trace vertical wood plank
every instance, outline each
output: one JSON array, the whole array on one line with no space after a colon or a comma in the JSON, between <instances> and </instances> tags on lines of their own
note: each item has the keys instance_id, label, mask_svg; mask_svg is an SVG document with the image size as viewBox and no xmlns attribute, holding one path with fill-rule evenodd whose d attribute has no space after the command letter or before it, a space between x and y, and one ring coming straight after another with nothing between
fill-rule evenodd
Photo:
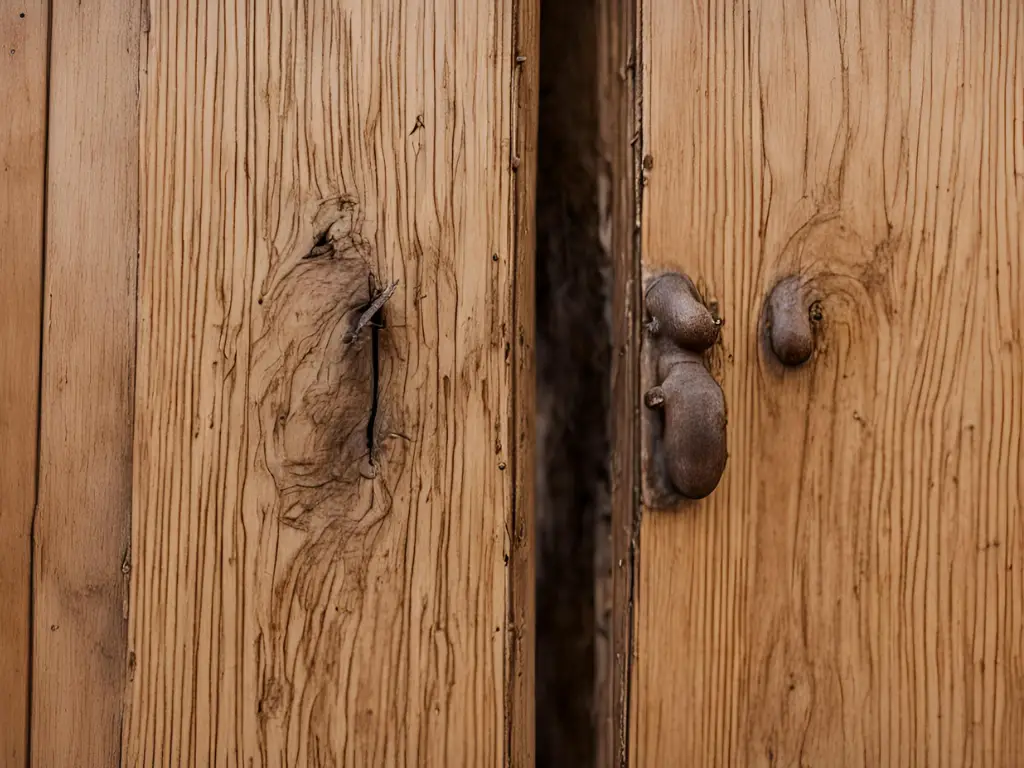
<instances>
[{"instance_id":1,"label":"vertical wood plank","mask_svg":"<svg viewBox=\"0 0 1024 768\"><path fill-rule=\"evenodd\" d=\"M118 764L126 663L125 580L131 488L132 403L135 341L137 230L139 6L126 0L86 0L52 3L46 237L46 254L41 401L39 492L35 529L32 713L32 761L39 766Z\"/></svg>"},{"instance_id":2,"label":"vertical wood plank","mask_svg":"<svg viewBox=\"0 0 1024 768\"><path fill-rule=\"evenodd\" d=\"M517 67L515 45L534 47L536 3L372 2L357 0L199 3L153 2L142 80L140 298L129 634L130 681L122 760L129 765L491 765L528 760L532 749L530 545L532 318L531 224L533 61Z\"/></svg>"},{"instance_id":3,"label":"vertical wood plank","mask_svg":"<svg viewBox=\"0 0 1024 768\"><path fill-rule=\"evenodd\" d=\"M610 617L608 637L598 644L597 672L598 766L625 766L627 754L632 635L634 537L639 503L639 477L638 408L639 256L635 181L639 162L639 115L636 108L638 96L636 2L601 0L598 4L599 35L598 68L601 147L603 158L601 199L602 233L610 252L612 271L611 306L611 388L610 441L612 448L610 480L611 492L611 534L609 571L598 573L597 608Z\"/></svg>"},{"instance_id":4,"label":"vertical wood plank","mask_svg":"<svg viewBox=\"0 0 1024 768\"><path fill-rule=\"evenodd\" d=\"M0 416L0 529L3 533L0 559L0 692L0 764L13 766L26 764L28 748L29 690L31 632L31 529L36 497L40 334L42 315L43 237L46 127L48 3L37 0L0 7L0 100L6 114L0 122L0 276Z\"/></svg>"},{"instance_id":5,"label":"vertical wood plank","mask_svg":"<svg viewBox=\"0 0 1024 768\"><path fill-rule=\"evenodd\" d=\"M707 500L668 511L645 510L640 532L632 763L639 766L688 765L994 766L1015 764L1024 750L1024 530L1020 519L1024 488L1024 268L1024 144L1021 122L1024 81L1024 9L1019 2L939 0L792 3L647 0L643 3L643 267L688 272L724 316L723 339L710 358L728 403L730 459L722 484ZM784 368L764 343L764 298L778 280L795 274L818 291L814 358L800 368Z\"/></svg>"},{"instance_id":6,"label":"vertical wood plank","mask_svg":"<svg viewBox=\"0 0 1024 768\"><path fill-rule=\"evenodd\" d=\"M509 622L506 631L506 719L504 725L509 746L505 762L508 766L533 766L536 761L535 683L536 675L536 616L535 431L536 398L535 351L536 325L535 302L536 204L540 6L539 0L513 0L512 10L514 22L512 51L515 65L512 74L515 89L513 99L514 237L511 249L513 286L511 293L514 339L511 410L514 460L513 501L507 526L511 532L511 583L509 596Z\"/></svg>"}]
</instances>

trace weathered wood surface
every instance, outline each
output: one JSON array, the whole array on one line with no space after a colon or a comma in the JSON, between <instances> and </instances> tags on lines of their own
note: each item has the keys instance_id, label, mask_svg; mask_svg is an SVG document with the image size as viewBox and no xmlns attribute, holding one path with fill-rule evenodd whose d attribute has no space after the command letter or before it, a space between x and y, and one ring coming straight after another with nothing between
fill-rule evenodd
<instances>
[{"instance_id":1,"label":"weathered wood surface","mask_svg":"<svg viewBox=\"0 0 1024 768\"><path fill-rule=\"evenodd\" d=\"M645 269L675 268L691 274L725 317L722 340L711 361L728 401L730 460L722 483L709 499L670 512L645 510L639 537L631 730L631 765L748 765L941 766L1014 764L1024 752L1024 528L1021 524L1024 399L1024 270L1021 265L1024 195L1024 5L1002 1L796 3L647 0L642 4L643 186L642 252ZM814 357L802 367L785 369L764 345L763 303L773 284L798 273L821 292Z\"/></svg>"},{"instance_id":2,"label":"weathered wood surface","mask_svg":"<svg viewBox=\"0 0 1024 768\"><path fill-rule=\"evenodd\" d=\"M31 625L31 532L36 489L40 330L42 309L43 237L45 166L48 3L38 0L0 8L0 101L6 114L0 121L0 419L0 527L3 549L0 559L0 692L0 765L23 765L27 759Z\"/></svg>"},{"instance_id":3,"label":"weathered wood surface","mask_svg":"<svg viewBox=\"0 0 1024 768\"><path fill-rule=\"evenodd\" d=\"M513 93L514 237L510 250L513 290L510 298L515 339L507 343L512 362L513 479L510 554L511 583L508 595L509 619L506 641L506 700L505 727L508 744L504 762L509 766L531 766L537 764L536 687L536 569L537 547L536 501L536 394L536 231L539 81L540 0L514 0L512 47L516 66L511 73ZM495 162L500 171L500 157Z\"/></svg>"},{"instance_id":4,"label":"weathered wood surface","mask_svg":"<svg viewBox=\"0 0 1024 768\"><path fill-rule=\"evenodd\" d=\"M139 5L123 0L52 3L47 157L46 238L38 503L34 532L34 592L32 674L32 763L43 768L68 765L100 766L117 765L126 677L125 577L131 492L132 424L138 228L138 97Z\"/></svg>"},{"instance_id":5,"label":"weathered wood surface","mask_svg":"<svg viewBox=\"0 0 1024 768\"><path fill-rule=\"evenodd\" d=\"M532 128L536 3L337 2L184 4L163 0L149 4L141 77L141 174L138 351L129 622L130 679L122 749L126 765L524 765L533 757L529 494L532 439ZM354 338L351 331L376 295L397 280L395 292Z\"/></svg>"},{"instance_id":6,"label":"weathered wood surface","mask_svg":"<svg viewBox=\"0 0 1024 768\"><path fill-rule=\"evenodd\" d=\"M610 313L610 369L611 395L608 423L610 447L609 478L611 506L607 541L597 543L608 555L597 572L596 600L602 631L598 636L596 675L597 766L622 766L627 758L633 576L632 556L639 495L639 450L637 417L640 402L638 368L639 284L636 171L639 161L637 97L637 0L597 0L600 147L603 161L601 168L601 237L609 253L611 270Z\"/></svg>"}]
</instances>

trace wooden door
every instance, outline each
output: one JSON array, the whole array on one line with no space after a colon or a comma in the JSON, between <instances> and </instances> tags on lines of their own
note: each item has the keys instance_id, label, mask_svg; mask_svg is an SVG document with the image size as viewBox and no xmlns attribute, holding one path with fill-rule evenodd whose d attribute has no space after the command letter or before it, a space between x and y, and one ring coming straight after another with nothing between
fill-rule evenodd
<instances>
[{"instance_id":1,"label":"wooden door","mask_svg":"<svg viewBox=\"0 0 1024 768\"><path fill-rule=\"evenodd\" d=\"M313 2L58 0L3 5L0 96L11 117L0 120L0 553L0 657L0 764L14 766L491 766L533 763L533 234L538 6L532 1L332 0Z\"/></svg>"},{"instance_id":2,"label":"wooden door","mask_svg":"<svg viewBox=\"0 0 1024 768\"><path fill-rule=\"evenodd\" d=\"M720 484L707 499L641 510L623 601L633 598L628 734L631 766L1018 766L1024 751L1024 445L1024 4L1002 0L639 1L636 10L635 80L637 135L622 132L617 153L636 152L639 261L644 275L667 269L689 274L725 323L706 363L724 391L728 414L728 464ZM803 365L785 365L771 343L766 301L779 282L795 276L800 286L787 310L809 335L814 352ZM638 308L634 261L619 259L620 302ZM638 314L624 323L624 353L640 332ZM637 385L619 377L617 388L639 406ZM617 434L620 448L637 435L626 425ZM633 469L625 464L616 481L622 489Z\"/></svg>"}]
</instances>

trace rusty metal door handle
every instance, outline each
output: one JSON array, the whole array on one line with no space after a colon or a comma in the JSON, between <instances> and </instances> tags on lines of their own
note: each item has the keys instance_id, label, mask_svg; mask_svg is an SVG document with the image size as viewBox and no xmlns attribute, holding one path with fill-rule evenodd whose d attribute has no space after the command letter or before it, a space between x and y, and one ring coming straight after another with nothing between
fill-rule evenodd
<instances>
[{"instance_id":1,"label":"rusty metal door handle","mask_svg":"<svg viewBox=\"0 0 1024 768\"><path fill-rule=\"evenodd\" d=\"M660 484L663 488L662 497L672 492L692 500L706 497L716 488L724 471L727 459L726 432L726 407L723 391L707 369L704 353L718 341L721 323L703 302L694 284L686 275L667 273L654 278L645 291L645 306L648 319L646 329L649 335L657 385L646 392L643 400L648 408L659 410L663 416L653 446L655 470L665 475Z\"/></svg>"}]
</instances>

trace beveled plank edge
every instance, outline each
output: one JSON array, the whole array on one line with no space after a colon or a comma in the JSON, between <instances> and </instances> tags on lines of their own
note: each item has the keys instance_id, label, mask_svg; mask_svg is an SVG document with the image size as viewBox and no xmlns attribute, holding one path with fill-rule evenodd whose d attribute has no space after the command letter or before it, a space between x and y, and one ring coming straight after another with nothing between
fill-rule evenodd
<instances>
[{"instance_id":1,"label":"beveled plank edge","mask_svg":"<svg viewBox=\"0 0 1024 768\"><path fill-rule=\"evenodd\" d=\"M506 765L511 766L534 766L536 750L535 706L535 438L535 224L540 12L539 0L512 0L512 121L513 149L509 164L513 177L513 326L515 334L513 342L512 426L514 433L513 490L511 513L511 564L508 626L506 630Z\"/></svg>"},{"instance_id":2,"label":"beveled plank edge","mask_svg":"<svg viewBox=\"0 0 1024 768\"><path fill-rule=\"evenodd\" d=\"M609 199L604 216L610 221L611 317L612 350L610 436L612 453L610 470L612 527L611 624L610 684L599 691L598 766L626 766L630 759L631 692L635 644L633 618L639 552L637 546L640 505L639 424L640 252L642 128L640 60L640 0L602 0L600 53L602 88L600 96L603 168L608 181Z\"/></svg>"}]
</instances>

